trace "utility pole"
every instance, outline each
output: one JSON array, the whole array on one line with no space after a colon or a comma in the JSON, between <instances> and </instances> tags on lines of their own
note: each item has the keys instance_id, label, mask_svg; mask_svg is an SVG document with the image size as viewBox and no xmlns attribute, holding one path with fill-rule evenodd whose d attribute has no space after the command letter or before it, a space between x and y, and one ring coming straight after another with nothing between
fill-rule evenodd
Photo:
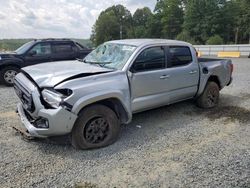
<instances>
[{"instance_id":1,"label":"utility pole","mask_svg":"<svg viewBox=\"0 0 250 188\"><path fill-rule=\"evenodd\" d=\"M120 39L123 39L123 21L125 17L124 14L120 19Z\"/></svg>"},{"instance_id":2,"label":"utility pole","mask_svg":"<svg viewBox=\"0 0 250 188\"><path fill-rule=\"evenodd\" d=\"M123 27L121 22L120 29L120 39L124 38L123 37Z\"/></svg>"},{"instance_id":3,"label":"utility pole","mask_svg":"<svg viewBox=\"0 0 250 188\"><path fill-rule=\"evenodd\" d=\"M238 39L239 31L239 27L236 28L235 39L235 44L238 44Z\"/></svg>"}]
</instances>

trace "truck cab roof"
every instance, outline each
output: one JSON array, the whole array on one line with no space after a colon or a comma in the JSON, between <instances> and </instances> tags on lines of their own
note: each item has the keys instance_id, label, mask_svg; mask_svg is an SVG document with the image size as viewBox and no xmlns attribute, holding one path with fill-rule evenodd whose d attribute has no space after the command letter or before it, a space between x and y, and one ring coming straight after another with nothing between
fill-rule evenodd
<instances>
[{"instance_id":1,"label":"truck cab roof","mask_svg":"<svg viewBox=\"0 0 250 188\"><path fill-rule=\"evenodd\" d=\"M174 40L162 39L127 39L123 40L114 40L109 42L109 43L113 43L124 44L135 46L137 47L142 46L152 45L156 44L171 45L179 45L192 46L191 44L186 42Z\"/></svg>"}]
</instances>

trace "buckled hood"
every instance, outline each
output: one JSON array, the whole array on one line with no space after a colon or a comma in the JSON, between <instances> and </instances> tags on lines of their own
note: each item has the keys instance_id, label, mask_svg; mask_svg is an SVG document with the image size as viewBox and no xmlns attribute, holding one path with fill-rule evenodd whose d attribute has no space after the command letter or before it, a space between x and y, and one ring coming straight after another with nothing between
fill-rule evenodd
<instances>
[{"instance_id":1,"label":"buckled hood","mask_svg":"<svg viewBox=\"0 0 250 188\"><path fill-rule=\"evenodd\" d=\"M97 66L98 65L92 65L88 64L78 61L60 61L56 62L52 62L40 64L33 66L26 67L22 69L25 73L29 75L36 83L39 87L53 87L67 80L94 75L97 74L105 73L113 71L113 70Z\"/></svg>"}]
</instances>

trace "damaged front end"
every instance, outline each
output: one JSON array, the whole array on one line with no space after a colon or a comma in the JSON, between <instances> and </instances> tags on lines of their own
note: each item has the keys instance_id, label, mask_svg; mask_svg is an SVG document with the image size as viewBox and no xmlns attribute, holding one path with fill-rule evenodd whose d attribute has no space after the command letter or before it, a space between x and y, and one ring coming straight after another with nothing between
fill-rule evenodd
<instances>
[{"instance_id":1,"label":"damaged front end","mask_svg":"<svg viewBox=\"0 0 250 188\"><path fill-rule=\"evenodd\" d=\"M33 83L22 73L21 73L16 76L14 84L15 91L21 102L17 106L17 111L24 126L26 130L18 129L22 134L29 138L33 137L37 137L44 138L52 136L63 135L70 133L71 130L77 117L77 116L61 105L55 106L49 104L45 105L43 101L45 97Z\"/></svg>"}]
</instances>

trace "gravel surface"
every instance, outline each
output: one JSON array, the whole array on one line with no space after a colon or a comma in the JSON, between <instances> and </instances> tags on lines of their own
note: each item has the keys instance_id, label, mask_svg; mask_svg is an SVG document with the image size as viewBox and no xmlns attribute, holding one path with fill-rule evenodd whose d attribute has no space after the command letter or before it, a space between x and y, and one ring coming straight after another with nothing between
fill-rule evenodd
<instances>
[{"instance_id":1,"label":"gravel surface","mask_svg":"<svg viewBox=\"0 0 250 188\"><path fill-rule=\"evenodd\" d=\"M198 108L190 101L180 103L135 115L132 123L122 127L120 138L116 143L108 147L96 150L78 151L72 148L67 141L63 143L54 141L46 142L42 140L31 142L26 141L11 128L12 124L21 126L19 119L14 112L17 100L13 90L0 85L0 187L227 187L250 187L250 59L234 59L235 68L233 84L222 91L219 108L211 110L203 110Z\"/></svg>"}]
</instances>

